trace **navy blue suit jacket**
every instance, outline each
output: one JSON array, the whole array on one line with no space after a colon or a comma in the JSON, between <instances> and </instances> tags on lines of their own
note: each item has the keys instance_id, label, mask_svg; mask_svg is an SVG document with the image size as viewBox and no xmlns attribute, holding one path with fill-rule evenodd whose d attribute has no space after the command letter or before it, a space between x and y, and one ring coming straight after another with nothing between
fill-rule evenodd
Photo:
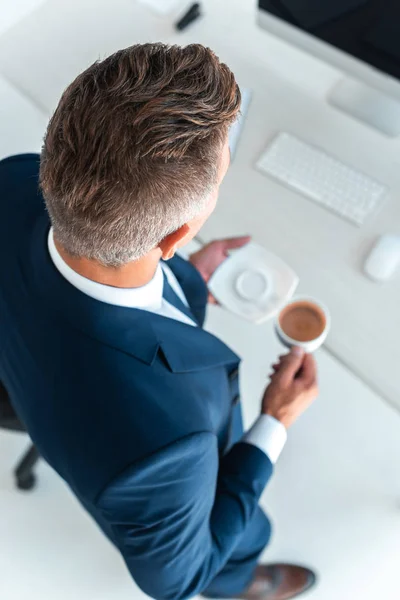
<instances>
[{"instance_id":1,"label":"navy blue suit jacket","mask_svg":"<svg viewBox=\"0 0 400 600\"><path fill-rule=\"evenodd\" d=\"M136 583L150 596L169 600L187 597L203 591L228 561L257 508L258 499L273 470L270 460L257 447L238 441L242 433L237 374L239 359L226 345L205 330L141 310L112 306L92 299L71 286L53 266L47 248L49 222L38 186L38 155L20 155L0 162L0 379L8 391L15 408L42 455L70 486L78 499L120 551ZM204 318L207 291L195 267L177 257L169 262L198 318Z\"/></svg>"}]
</instances>

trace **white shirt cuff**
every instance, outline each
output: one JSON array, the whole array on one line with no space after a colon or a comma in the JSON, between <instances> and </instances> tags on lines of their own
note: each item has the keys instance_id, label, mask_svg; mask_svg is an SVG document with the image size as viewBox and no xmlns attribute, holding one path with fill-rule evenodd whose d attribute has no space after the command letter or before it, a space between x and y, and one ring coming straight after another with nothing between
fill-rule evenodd
<instances>
[{"instance_id":1,"label":"white shirt cuff","mask_svg":"<svg viewBox=\"0 0 400 600\"><path fill-rule=\"evenodd\" d=\"M270 415L260 415L248 432L243 436L243 441L251 444L257 447L267 455L273 464L277 461L282 451L287 439L287 431L283 424Z\"/></svg>"}]
</instances>

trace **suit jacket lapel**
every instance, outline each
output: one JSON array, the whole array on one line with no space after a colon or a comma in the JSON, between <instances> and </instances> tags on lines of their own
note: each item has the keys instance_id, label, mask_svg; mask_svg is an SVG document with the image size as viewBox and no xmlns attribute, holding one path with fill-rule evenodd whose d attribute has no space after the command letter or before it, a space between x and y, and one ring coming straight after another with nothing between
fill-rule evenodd
<instances>
[{"instance_id":1,"label":"suit jacket lapel","mask_svg":"<svg viewBox=\"0 0 400 600\"><path fill-rule=\"evenodd\" d=\"M237 365L240 360L238 356L223 342L205 330L169 319L163 319L154 324L156 329L161 349L172 372L179 373L202 370L212 368L219 366Z\"/></svg>"}]
</instances>

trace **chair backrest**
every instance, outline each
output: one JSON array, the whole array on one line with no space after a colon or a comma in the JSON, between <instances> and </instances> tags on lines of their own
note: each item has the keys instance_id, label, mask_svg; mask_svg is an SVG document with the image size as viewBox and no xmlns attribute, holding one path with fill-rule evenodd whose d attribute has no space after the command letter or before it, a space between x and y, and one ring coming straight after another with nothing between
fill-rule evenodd
<instances>
[{"instance_id":1,"label":"chair backrest","mask_svg":"<svg viewBox=\"0 0 400 600\"><path fill-rule=\"evenodd\" d=\"M25 428L19 419L12 406L8 395L7 391L0 380L0 427L16 431L25 431Z\"/></svg>"}]
</instances>

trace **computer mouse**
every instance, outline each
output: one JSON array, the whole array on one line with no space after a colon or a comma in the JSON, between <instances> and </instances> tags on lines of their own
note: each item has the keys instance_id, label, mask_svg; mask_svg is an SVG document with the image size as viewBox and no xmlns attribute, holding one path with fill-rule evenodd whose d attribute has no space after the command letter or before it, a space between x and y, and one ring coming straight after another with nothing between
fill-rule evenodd
<instances>
[{"instance_id":1,"label":"computer mouse","mask_svg":"<svg viewBox=\"0 0 400 600\"><path fill-rule=\"evenodd\" d=\"M366 259L364 266L364 271L366 275L375 281L381 282L389 280L393 276L400 264L400 234L385 234L380 236Z\"/></svg>"}]
</instances>

